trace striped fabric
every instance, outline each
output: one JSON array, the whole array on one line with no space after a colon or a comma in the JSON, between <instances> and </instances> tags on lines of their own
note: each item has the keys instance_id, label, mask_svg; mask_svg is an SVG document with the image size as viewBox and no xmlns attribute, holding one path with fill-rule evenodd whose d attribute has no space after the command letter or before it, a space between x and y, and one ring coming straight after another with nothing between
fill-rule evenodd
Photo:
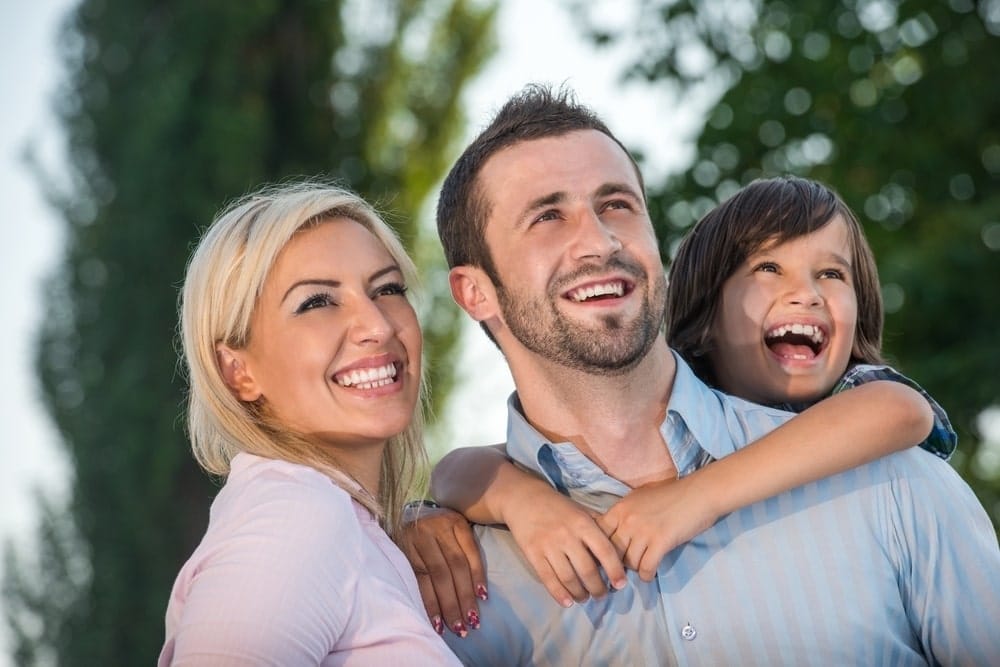
<instances>
[{"instance_id":1,"label":"striped fabric","mask_svg":"<svg viewBox=\"0 0 1000 667\"><path fill-rule=\"evenodd\" d=\"M947 463L915 447L859 468L800 488L726 516L700 536L666 556L653 583L644 583L631 571L627 588L564 610L555 603L532 574L506 529L477 527L486 561L490 599L481 605L482 626L463 639L445 637L466 665L975 665L1000 664L1000 554L994 529L972 492ZM677 376L662 433L681 475L689 473L709 457L723 457L793 416L709 390L678 357ZM569 443L548 444L521 416L514 395L509 405L508 454L578 501L598 509L606 509L629 489L606 475Z\"/></svg>"}]
</instances>

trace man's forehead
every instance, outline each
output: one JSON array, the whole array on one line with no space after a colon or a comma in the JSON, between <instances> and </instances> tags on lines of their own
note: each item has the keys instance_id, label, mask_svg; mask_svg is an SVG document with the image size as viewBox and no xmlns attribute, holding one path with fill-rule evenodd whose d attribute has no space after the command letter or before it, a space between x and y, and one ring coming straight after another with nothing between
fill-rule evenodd
<instances>
[{"instance_id":1,"label":"man's forehead","mask_svg":"<svg viewBox=\"0 0 1000 667\"><path fill-rule=\"evenodd\" d=\"M484 162L477 179L482 193L488 196L491 191L506 184L544 189L548 182L564 176L570 179L569 185L582 186L587 185L579 180L585 174L597 183L604 179L632 184L641 193L641 182L636 168L630 157L616 141L602 132L592 129L581 129L560 134L520 140L497 151Z\"/></svg>"}]
</instances>

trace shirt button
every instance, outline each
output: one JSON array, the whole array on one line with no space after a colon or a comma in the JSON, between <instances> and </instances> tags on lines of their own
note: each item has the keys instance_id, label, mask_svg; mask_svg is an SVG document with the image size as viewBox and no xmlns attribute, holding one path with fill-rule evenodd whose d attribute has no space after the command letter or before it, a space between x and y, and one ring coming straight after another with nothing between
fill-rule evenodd
<instances>
[{"instance_id":1,"label":"shirt button","mask_svg":"<svg viewBox=\"0 0 1000 667\"><path fill-rule=\"evenodd\" d=\"M689 624L687 624L682 628L681 633L682 638L689 641L693 641L697 636L697 632L695 628Z\"/></svg>"}]
</instances>

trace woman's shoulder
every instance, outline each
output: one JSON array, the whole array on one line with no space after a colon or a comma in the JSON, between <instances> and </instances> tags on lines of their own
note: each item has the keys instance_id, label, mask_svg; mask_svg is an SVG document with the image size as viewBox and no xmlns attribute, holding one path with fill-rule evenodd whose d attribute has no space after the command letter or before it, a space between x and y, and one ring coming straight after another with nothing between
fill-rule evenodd
<instances>
[{"instance_id":1,"label":"woman's shoulder","mask_svg":"<svg viewBox=\"0 0 1000 667\"><path fill-rule=\"evenodd\" d=\"M215 528L231 534L262 533L275 540L292 540L316 543L339 543L340 547L345 536L359 532L358 518L350 495L321 472L308 466L241 453L234 458L229 478L213 504L211 522Z\"/></svg>"},{"instance_id":2,"label":"woman's shoulder","mask_svg":"<svg viewBox=\"0 0 1000 667\"><path fill-rule=\"evenodd\" d=\"M340 504L350 505L350 495L328 476L316 469L309 466L281 460L266 458L246 453L239 453L232 461L230 474L227 479L224 489L240 492L253 489L256 495L265 494L273 494L291 499L304 498Z\"/></svg>"}]
</instances>

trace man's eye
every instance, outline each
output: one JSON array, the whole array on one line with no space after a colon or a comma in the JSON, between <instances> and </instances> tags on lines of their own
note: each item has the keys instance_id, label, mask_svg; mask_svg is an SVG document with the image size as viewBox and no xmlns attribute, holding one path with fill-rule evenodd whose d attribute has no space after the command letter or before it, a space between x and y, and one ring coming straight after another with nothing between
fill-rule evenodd
<instances>
[{"instance_id":1,"label":"man's eye","mask_svg":"<svg viewBox=\"0 0 1000 667\"><path fill-rule=\"evenodd\" d=\"M313 309L333 305L333 301L329 294L323 293L318 293L307 298L302 302L296 310L296 314L300 314Z\"/></svg>"},{"instance_id":2,"label":"man's eye","mask_svg":"<svg viewBox=\"0 0 1000 667\"><path fill-rule=\"evenodd\" d=\"M533 223L552 221L558 219L558 212L555 210L547 210L536 217L533 221Z\"/></svg>"},{"instance_id":3,"label":"man's eye","mask_svg":"<svg viewBox=\"0 0 1000 667\"><path fill-rule=\"evenodd\" d=\"M608 202L604 205L604 209L625 210L631 210L632 208L631 203L623 199L616 199Z\"/></svg>"}]
</instances>

